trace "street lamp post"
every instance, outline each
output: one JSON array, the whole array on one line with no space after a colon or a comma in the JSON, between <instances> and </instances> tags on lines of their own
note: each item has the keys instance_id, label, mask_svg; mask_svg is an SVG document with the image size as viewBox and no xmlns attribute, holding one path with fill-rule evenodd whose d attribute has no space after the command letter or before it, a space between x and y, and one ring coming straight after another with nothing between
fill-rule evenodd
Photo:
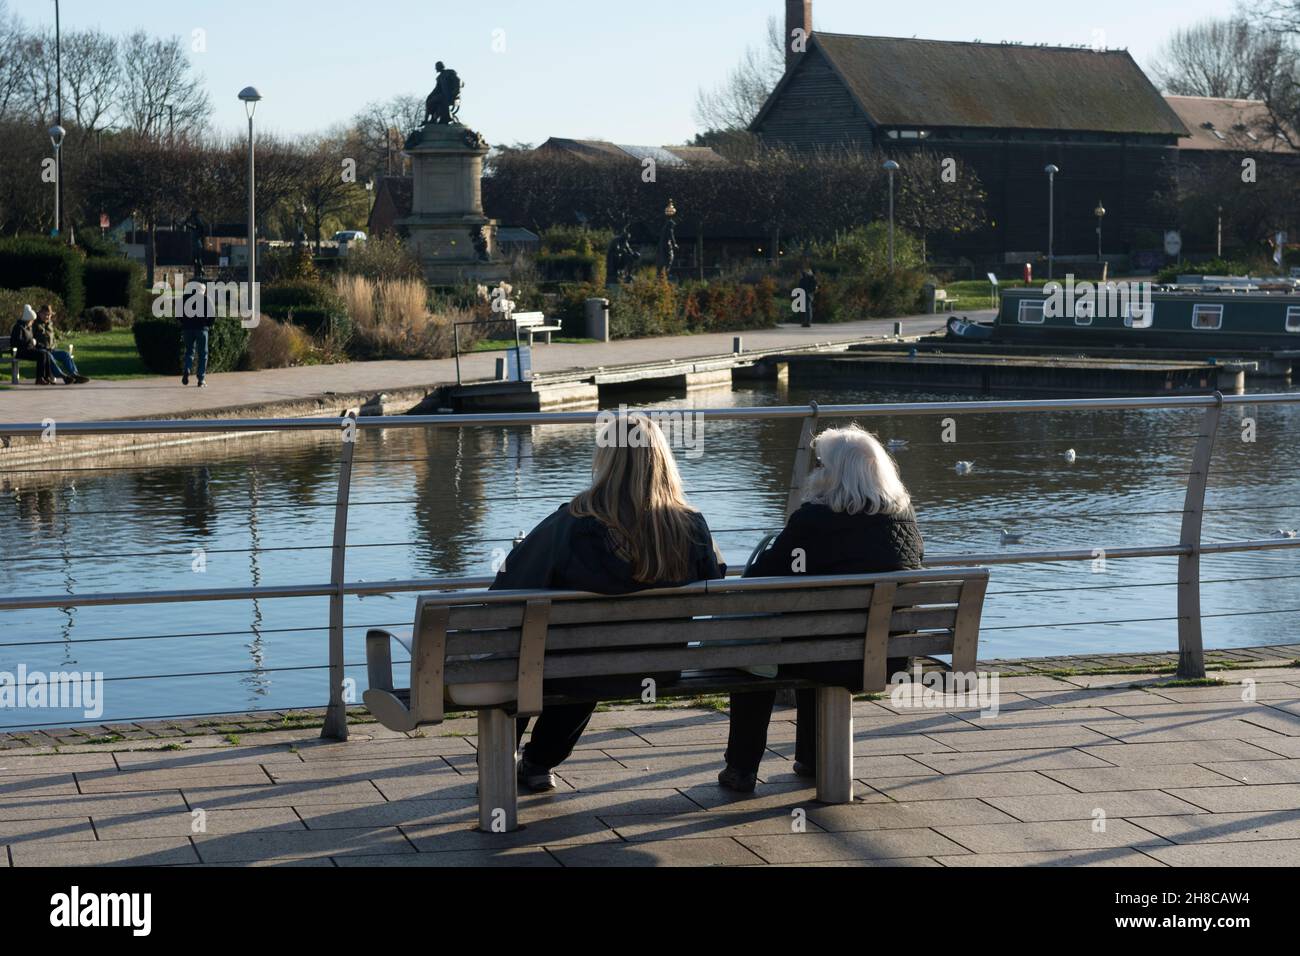
<instances>
[{"instance_id":1,"label":"street lamp post","mask_svg":"<svg viewBox=\"0 0 1300 956\"><path fill-rule=\"evenodd\" d=\"M59 0L55 0L56 78L56 87L55 91L56 109L55 125L51 130L51 138L54 138L54 129L58 130L58 140L55 144L56 185L55 216L55 235L61 235L62 231L61 215L62 211L62 197L63 185L61 151L60 147L64 134L62 123L61 74L61 32Z\"/></svg>"},{"instance_id":2,"label":"street lamp post","mask_svg":"<svg viewBox=\"0 0 1300 956\"><path fill-rule=\"evenodd\" d=\"M61 190L62 186L61 165L61 147L66 131L62 126L57 124L49 128L48 133L55 152L55 185L54 226L53 235L57 236L61 235Z\"/></svg>"},{"instance_id":3,"label":"street lamp post","mask_svg":"<svg viewBox=\"0 0 1300 956\"><path fill-rule=\"evenodd\" d=\"M1054 272L1054 177L1059 172L1059 168L1053 164L1048 164L1044 169L1049 179L1049 228L1048 261L1048 280L1052 279Z\"/></svg>"},{"instance_id":4,"label":"street lamp post","mask_svg":"<svg viewBox=\"0 0 1300 956\"><path fill-rule=\"evenodd\" d=\"M240 100L244 102L248 123L248 258L247 275L249 302L253 307L254 315L249 318L256 318L257 307L256 280L255 186L254 134L253 119L257 104L262 97L255 87L250 86L244 88L238 95Z\"/></svg>"},{"instance_id":5,"label":"street lamp post","mask_svg":"<svg viewBox=\"0 0 1300 956\"><path fill-rule=\"evenodd\" d=\"M1099 200L1093 214L1097 217L1097 225L1096 232L1097 234L1098 248L1097 254L1099 263L1102 259L1102 221L1107 212L1099 198Z\"/></svg>"},{"instance_id":6,"label":"street lamp post","mask_svg":"<svg viewBox=\"0 0 1300 956\"><path fill-rule=\"evenodd\" d=\"M888 173L889 185L888 191L889 195L888 205L889 219L888 244L888 257L889 267L892 273L895 265L894 214L894 174L900 168L898 163L891 159L884 162L882 168Z\"/></svg>"}]
</instances>

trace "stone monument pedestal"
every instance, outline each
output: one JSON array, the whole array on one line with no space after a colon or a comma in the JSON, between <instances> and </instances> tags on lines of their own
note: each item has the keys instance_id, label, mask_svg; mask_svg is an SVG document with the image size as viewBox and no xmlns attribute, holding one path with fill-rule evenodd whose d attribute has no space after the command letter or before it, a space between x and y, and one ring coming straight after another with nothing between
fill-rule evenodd
<instances>
[{"instance_id":1,"label":"stone monument pedestal","mask_svg":"<svg viewBox=\"0 0 1300 956\"><path fill-rule=\"evenodd\" d=\"M450 285L463 281L496 282L508 277L508 264L497 256L496 222L484 216L481 198L482 162L490 147L478 133L458 123L424 125L410 134L403 149L412 158L413 174L412 213L398 222L408 229L410 245L415 249L430 284Z\"/></svg>"}]
</instances>

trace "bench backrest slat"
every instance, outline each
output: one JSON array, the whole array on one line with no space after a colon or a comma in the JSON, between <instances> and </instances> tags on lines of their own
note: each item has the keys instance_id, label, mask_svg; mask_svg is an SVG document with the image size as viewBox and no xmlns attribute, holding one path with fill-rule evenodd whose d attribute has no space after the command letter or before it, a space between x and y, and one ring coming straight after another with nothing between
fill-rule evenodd
<instances>
[{"instance_id":1,"label":"bench backrest slat","mask_svg":"<svg viewBox=\"0 0 1300 956\"><path fill-rule=\"evenodd\" d=\"M616 597L558 602L552 605L551 626L591 622L642 621L721 614L763 613L773 608L773 595L782 594L782 611L864 609L870 605L871 587L814 588L706 594L644 596L633 594ZM454 630L518 627L522 620L523 606L523 602L512 604L478 605L468 604L451 607L448 625ZM961 593L962 583L913 583L899 586L895 600L895 605L956 604Z\"/></svg>"}]
</instances>

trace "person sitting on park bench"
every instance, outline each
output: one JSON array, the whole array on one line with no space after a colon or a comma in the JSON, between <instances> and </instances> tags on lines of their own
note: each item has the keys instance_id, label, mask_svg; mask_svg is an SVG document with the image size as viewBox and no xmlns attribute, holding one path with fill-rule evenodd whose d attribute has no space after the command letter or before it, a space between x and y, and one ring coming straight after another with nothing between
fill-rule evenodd
<instances>
[{"instance_id":1,"label":"person sitting on park bench","mask_svg":"<svg viewBox=\"0 0 1300 956\"><path fill-rule=\"evenodd\" d=\"M38 347L47 350L50 354L53 370L68 384L79 384L89 382L89 378L80 374L70 351L56 348L56 332L54 324L54 312L50 303L45 303L39 308L33 330Z\"/></svg>"},{"instance_id":2,"label":"person sitting on park bench","mask_svg":"<svg viewBox=\"0 0 1300 956\"><path fill-rule=\"evenodd\" d=\"M724 577L726 572L704 516L687 502L673 454L658 424L641 413L614 416L598 430L591 486L545 519L513 549L494 581L492 589L561 589L615 595ZM552 770L570 755L596 707L595 701L545 707L520 757L516 771L520 785L536 793L556 788ZM659 683L676 679L676 674L650 674L600 683L606 700L640 696L646 676ZM592 690L582 679L547 680L546 692L583 696ZM518 738L522 741L529 719L518 719Z\"/></svg>"},{"instance_id":3,"label":"person sitting on park bench","mask_svg":"<svg viewBox=\"0 0 1300 956\"><path fill-rule=\"evenodd\" d=\"M30 305L25 305L22 314L11 331L10 338L11 349L16 350L17 358L21 360L33 360L36 365L35 384L40 385L52 385L52 359L48 350L39 347L36 340L33 326L37 315Z\"/></svg>"},{"instance_id":4,"label":"person sitting on park bench","mask_svg":"<svg viewBox=\"0 0 1300 956\"><path fill-rule=\"evenodd\" d=\"M921 569L924 549L907 490L890 455L873 435L853 425L821 432L812 445L818 463L806 482L802 506L794 512L769 549L755 559L745 576L864 574ZM718 777L721 787L740 792L753 792L767 741L767 731L775 701L775 691L732 693L730 700L730 730L725 759L727 765ZM797 715L794 773L805 778L816 776L816 711L814 690L803 689L796 691ZM806 678L858 692L862 690L863 673L860 661L781 665L777 676ZM890 675L906 669L907 659L890 658L887 669Z\"/></svg>"}]
</instances>

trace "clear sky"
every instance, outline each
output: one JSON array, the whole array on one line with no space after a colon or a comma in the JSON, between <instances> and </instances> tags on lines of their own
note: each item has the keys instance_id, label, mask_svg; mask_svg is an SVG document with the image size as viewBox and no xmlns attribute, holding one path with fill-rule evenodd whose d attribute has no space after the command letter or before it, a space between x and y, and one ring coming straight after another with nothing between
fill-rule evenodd
<instances>
[{"instance_id":1,"label":"clear sky","mask_svg":"<svg viewBox=\"0 0 1300 956\"><path fill-rule=\"evenodd\" d=\"M656 145L685 142L697 131L692 114L697 88L721 81L748 45L762 43L768 15L784 16L782 0L61 0L62 22L67 29L94 25L116 34L142 27L155 34L180 36L189 47L197 35L207 48L190 54L213 96L216 127L234 132L246 122L236 92L255 84L265 97L256 115L262 128L290 134L318 130L347 119L367 102L400 93L427 94L434 84L434 61L445 60L465 81L461 118L494 143L539 142L552 135ZM990 0L927 0L923 3L884 3L873 0L813 0L814 30L937 39L1093 44L1100 36L1108 47L1127 47L1144 68L1173 27L1231 14L1232 0ZM30 24L53 24L54 0L10 0L10 8Z\"/></svg>"}]
</instances>

